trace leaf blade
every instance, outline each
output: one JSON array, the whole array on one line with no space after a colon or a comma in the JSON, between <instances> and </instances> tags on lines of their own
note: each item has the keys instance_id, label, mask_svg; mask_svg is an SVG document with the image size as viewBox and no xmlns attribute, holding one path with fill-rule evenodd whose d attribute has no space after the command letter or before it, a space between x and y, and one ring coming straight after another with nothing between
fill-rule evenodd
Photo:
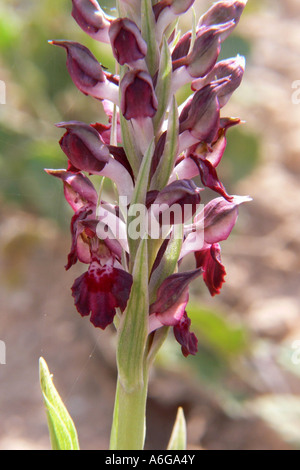
<instances>
[{"instance_id":1,"label":"leaf blade","mask_svg":"<svg viewBox=\"0 0 300 470\"><path fill-rule=\"evenodd\" d=\"M172 432L168 445L167 450L186 450L186 443L187 439L186 424L183 410L180 406L178 409L176 418Z\"/></svg>"},{"instance_id":2,"label":"leaf blade","mask_svg":"<svg viewBox=\"0 0 300 470\"><path fill-rule=\"evenodd\" d=\"M74 423L65 406L53 383L52 376L49 371L46 361L41 357L39 360L39 364L40 384L44 402L46 409L51 445L53 450L79 450L79 446L77 432Z\"/></svg>"}]
</instances>

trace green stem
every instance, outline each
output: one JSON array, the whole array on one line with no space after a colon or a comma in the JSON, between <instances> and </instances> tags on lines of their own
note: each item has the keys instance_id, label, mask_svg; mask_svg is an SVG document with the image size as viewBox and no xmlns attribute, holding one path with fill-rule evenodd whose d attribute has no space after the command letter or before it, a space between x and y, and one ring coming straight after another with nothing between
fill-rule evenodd
<instances>
[{"instance_id":1,"label":"green stem","mask_svg":"<svg viewBox=\"0 0 300 470\"><path fill-rule=\"evenodd\" d=\"M143 450L145 437L145 429L146 425L145 420L148 383L148 370L145 370L143 385L128 393L123 387L119 379L117 383L113 421L110 444L110 450Z\"/></svg>"}]
</instances>

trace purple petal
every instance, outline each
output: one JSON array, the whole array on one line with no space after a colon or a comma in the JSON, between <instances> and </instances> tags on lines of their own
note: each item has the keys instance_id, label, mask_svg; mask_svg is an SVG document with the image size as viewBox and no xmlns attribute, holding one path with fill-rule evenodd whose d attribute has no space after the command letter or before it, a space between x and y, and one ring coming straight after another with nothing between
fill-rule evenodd
<instances>
[{"instance_id":1,"label":"purple petal","mask_svg":"<svg viewBox=\"0 0 300 470\"><path fill-rule=\"evenodd\" d=\"M209 188L223 196L223 197L229 201L232 201L232 196L228 195L225 188L219 179L216 171L214 167L209 160L204 160L196 158L193 158L194 162L197 164L202 182L204 186Z\"/></svg>"},{"instance_id":2,"label":"purple petal","mask_svg":"<svg viewBox=\"0 0 300 470\"><path fill-rule=\"evenodd\" d=\"M189 354L194 355L198 352L198 342L197 338L194 333L190 332L189 329L191 324L191 320L190 320L187 315L185 311L179 323L175 326L174 326L173 330L175 338L181 346L181 349L184 356L187 357Z\"/></svg>"},{"instance_id":3,"label":"purple petal","mask_svg":"<svg viewBox=\"0 0 300 470\"><path fill-rule=\"evenodd\" d=\"M68 255L68 261L65 267L66 270L70 269L79 259L82 262L87 264L91 262L91 255L89 243L87 241L87 237L82 238L81 235L84 231L84 226L80 223L92 215L93 211L88 208L90 207L83 207L74 214L71 220L70 230L71 232L72 241L70 253Z\"/></svg>"},{"instance_id":4,"label":"purple petal","mask_svg":"<svg viewBox=\"0 0 300 470\"><path fill-rule=\"evenodd\" d=\"M73 5L72 14L73 17L78 24L83 30L85 32L92 37L92 38L102 42L109 43L108 31L110 23L109 19L104 13L100 7L96 0L72 0Z\"/></svg>"},{"instance_id":5,"label":"purple petal","mask_svg":"<svg viewBox=\"0 0 300 470\"><path fill-rule=\"evenodd\" d=\"M177 69L176 62L177 60L187 56L190 48L192 33L189 31L182 36L177 43L172 53L173 70Z\"/></svg>"},{"instance_id":6,"label":"purple petal","mask_svg":"<svg viewBox=\"0 0 300 470\"><path fill-rule=\"evenodd\" d=\"M226 273L224 265L222 264L220 255L221 251L219 244L215 243L208 249L195 252L195 256L196 262L197 267L203 269L203 277L204 281L208 288L211 295L214 296L220 293L222 286L225 281L225 277Z\"/></svg>"},{"instance_id":7,"label":"purple petal","mask_svg":"<svg viewBox=\"0 0 300 470\"><path fill-rule=\"evenodd\" d=\"M219 109L219 105L217 97L216 86L209 85L196 92L195 94L182 113L180 117L180 134L187 130L188 130L192 136L200 141L204 141L209 143L213 142L218 132L220 120Z\"/></svg>"},{"instance_id":8,"label":"purple petal","mask_svg":"<svg viewBox=\"0 0 300 470\"><path fill-rule=\"evenodd\" d=\"M189 284L191 282L202 274L202 268L191 271L180 273L176 273L166 278L163 282L159 288L157 292L157 299L150 307L150 313L154 313L159 314L163 313L168 310L176 304Z\"/></svg>"},{"instance_id":9,"label":"purple petal","mask_svg":"<svg viewBox=\"0 0 300 470\"><path fill-rule=\"evenodd\" d=\"M112 22L109 30L109 34L113 53L118 62L122 65L127 64L132 64L138 60L142 59L146 56L147 50L147 44L142 37L140 30L134 22L127 18L119 18Z\"/></svg>"},{"instance_id":10,"label":"purple petal","mask_svg":"<svg viewBox=\"0 0 300 470\"><path fill-rule=\"evenodd\" d=\"M120 307L122 311L125 309L129 296L132 283L132 276L126 272L111 266L106 266L102 267L98 262L93 261L90 266L88 271L76 279L72 287L72 294L74 298L76 307L79 313L83 316L87 316L91 313L90 321L97 327L104 329L112 322L116 312L115 308Z\"/></svg>"},{"instance_id":11,"label":"purple petal","mask_svg":"<svg viewBox=\"0 0 300 470\"><path fill-rule=\"evenodd\" d=\"M200 78L192 82L192 90L198 90L210 83L221 79L228 78L228 81L223 84L218 90L218 98L221 108L224 107L233 93L240 85L244 74L245 66L245 58L238 55L237 57L221 61L215 65L211 72L204 78Z\"/></svg>"},{"instance_id":12,"label":"purple petal","mask_svg":"<svg viewBox=\"0 0 300 470\"><path fill-rule=\"evenodd\" d=\"M99 133L91 126L80 122L72 121L70 122L57 124L57 127L62 127L67 129L67 131L60 140L60 144L62 149L74 167L87 172L100 172L108 162L109 158L109 153L108 149L101 140Z\"/></svg>"},{"instance_id":13,"label":"purple petal","mask_svg":"<svg viewBox=\"0 0 300 470\"><path fill-rule=\"evenodd\" d=\"M231 202L228 201L221 197L214 199L207 204L202 212L195 217L195 223L196 227L202 228L204 223L204 238L206 243L213 244L227 239L235 224L238 216L238 206L243 203L251 201L251 198L245 197L233 196Z\"/></svg>"},{"instance_id":14,"label":"purple petal","mask_svg":"<svg viewBox=\"0 0 300 470\"><path fill-rule=\"evenodd\" d=\"M89 179L84 175L80 173L75 173L65 170L46 170L47 173L56 177L62 180L64 184L64 191L65 197L67 201L75 212L83 207L88 205L96 207L98 196L96 191L93 185Z\"/></svg>"},{"instance_id":15,"label":"purple petal","mask_svg":"<svg viewBox=\"0 0 300 470\"><path fill-rule=\"evenodd\" d=\"M225 1L220 1L214 4L199 20L198 27L205 27L218 24L222 24L232 22L231 28L223 33L221 39L223 41L227 38L238 23L240 19L242 13L247 2L247 0L223 0Z\"/></svg>"},{"instance_id":16,"label":"purple petal","mask_svg":"<svg viewBox=\"0 0 300 470\"><path fill-rule=\"evenodd\" d=\"M67 51L67 68L74 83L81 92L92 96L100 100L107 99L118 105L119 101L118 90L117 84L106 78L109 78L103 71L101 66L93 54L84 46L76 42L70 41L53 40L48 43L62 47Z\"/></svg>"},{"instance_id":17,"label":"purple petal","mask_svg":"<svg viewBox=\"0 0 300 470\"><path fill-rule=\"evenodd\" d=\"M152 118L155 115L158 105L154 90L151 76L146 72L139 70L132 70L125 74L120 84L122 97L121 106L122 113L127 120L132 119L136 119L150 117Z\"/></svg>"}]
</instances>

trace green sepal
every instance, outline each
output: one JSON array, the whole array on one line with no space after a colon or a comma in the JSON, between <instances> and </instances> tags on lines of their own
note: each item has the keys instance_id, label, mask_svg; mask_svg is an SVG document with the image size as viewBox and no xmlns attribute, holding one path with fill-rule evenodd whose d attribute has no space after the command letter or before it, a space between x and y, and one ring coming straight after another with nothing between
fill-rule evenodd
<instances>
[{"instance_id":1,"label":"green sepal","mask_svg":"<svg viewBox=\"0 0 300 470\"><path fill-rule=\"evenodd\" d=\"M130 206L128 210L128 218L127 222L128 236L128 241L130 252L131 261L135 259L138 242L138 240L135 240L130 237L130 225L135 219L134 215L131 212L131 208L136 205L141 204L145 209L146 195L148 190L149 180L151 165L154 149L154 140L152 140L143 158L139 171L136 182ZM146 236L146 232L144 235Z\"/></svg>"},{"instance_id":2,"label":"green sepal","mask_svg":"<svg viewBox=\"0 0 300 470\"><path fill-rule=\"evenodd\" d=\"M118 367L119 379L123 387L127 392L131 392L143 386L145 361L144 362L146 342L148 335L149 304L148 291L148 264L147 243L147 239L142 239L139 244L135 259L133 270L133 282L130 295L126 309L122 316L118 333L117 361Z\"/></svg>"},{"instance_id":3,"label":"green sepal","mask_svg":"<svg viewBox=\"0 0 300 470\"><path fill-rule=\"evenodd\" d=\"M155 33L156 31L156 24L155 17L153 12L151 0L141 0L141 14L142 22L141 29L142 35L147 44L147 50L146 61L150 75L154 76L158 68L159 64L159 52Z\"/></svg>"},{"instance_id":4,"label":"green sepal","mask_svg":"<svg viewBox=\"0 0 300 470\"><path fill-rule=\"evenodd\" d=\"M186 427L186 423L183 411L184 410L180 407L179 407L174 425L170 439L168 445L167 450L186 450L187 436Z\"/></svg>"},{"instance_id":5,"label":"green sepal","mask_svg":"<svg viewBox=\"0 0 300 470\"><path fill-rule=\"evenodd\" d=\"M52 450L79 450L79 446L76 428L71 417L70 416L52 381L52 376L49 371L46 361L41 357L39 360L39 364L40 384L46 409L48 425Z\"/></svg>"},{"instance_id":6,"label":"green sepal","mask_svg":"<svg viewBox=\"0 0 300 470\"><path fill-rule=\"evenodd\" d=\"M163 45L161 51L159 70L155 91L158 102L158 107L157 111L153 120L155 133L159 130L164 119L165 113L168 108L170 99L171 84L172 74L172 62L170 49L167 42L165 35L163 41Z\"/></svg>"},{"instance_id":7,"label":"green sepal","mask_svg":"<svg viewBox=\"0 0 300 470\"><path fill-rule=\"evenodd\" d=\"M137 176L139 169L142 157L139 155L139 151L135 143L135 138L131 123L131 122L125 119L120 111L120 121L122 137L123 146L127 157L133 171L134 176Z\"/></svg>"},{"instance_id":8,"label":"green sepal","mask_svg":"<svg viewBox=\"0 0 300 470\"><path fill-rule=\"evenodd\" d=\"M170 109L168 120L168 125L165 145L164 150L156 170L153 176L151 181L151 185L150 190L154 189L161 190L167 185L169 178L174 167L176 157L178 149L178 139L179 129L178 110L177 103L175 98L173 95L172 103Z\"/></svg>"}]
</instances>

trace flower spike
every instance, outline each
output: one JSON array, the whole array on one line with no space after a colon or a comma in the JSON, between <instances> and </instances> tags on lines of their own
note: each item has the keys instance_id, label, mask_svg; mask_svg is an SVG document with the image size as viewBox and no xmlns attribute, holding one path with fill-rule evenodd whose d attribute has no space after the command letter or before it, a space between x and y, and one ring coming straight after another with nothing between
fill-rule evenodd
<instances>
[{"instance_id":1,"label":"flower spike","mask_svg":"<svg viewBox=\"0 0 300 470\"><path fill-rule=\"evenodd\" d=\"M118 330L118 369L123 392L137 391L144 379L143 368L154 355L167 327L171 327L184 356L197 353L197 338L190 329L191 321L187 315L190 283L201 276L211 295L219 294L225 281L226 271L221 258L221 243L229 237L237 221L240 206L251 198L228 194L220 178L218 167L225 153L228 128L241 123L240 119L221 116L221 111L242 82L246 58L239 56L219 61L222 44L237 25L247 0L219 0L205 13L194 21L194 28L181 36L177 26L178 20L194 5L194 0L118 0L117 5L118 17L107 16L96 0L72 0L72 15L78 24L91 38L110 45L118 76L109 73L87 47L74 41L54 40L49 43L66 49L67 68L73 82L82 93L100 101L108 121L89 124L79 121L62 122L56 126L65 130L59 143L67 159L67 169L45 170L62 181L66 201L73 210L70 226L72 243L65 268L69 269L79 261L87 265L85 272L74 281L71 292L79 315L88 316L94 326L104 329L114 321ZM177 90L189 84L191 93L184 103L177 105ZM219 196L200 207L202 192L207 188ZM184 272L182 260L190 254L195 263L195 270ZM99 193L92 182L95 174L102 177ZM193 179L200 176L201 188ZM113 184L107 191L106 178Z\"/></svg>"}]
</instances>

